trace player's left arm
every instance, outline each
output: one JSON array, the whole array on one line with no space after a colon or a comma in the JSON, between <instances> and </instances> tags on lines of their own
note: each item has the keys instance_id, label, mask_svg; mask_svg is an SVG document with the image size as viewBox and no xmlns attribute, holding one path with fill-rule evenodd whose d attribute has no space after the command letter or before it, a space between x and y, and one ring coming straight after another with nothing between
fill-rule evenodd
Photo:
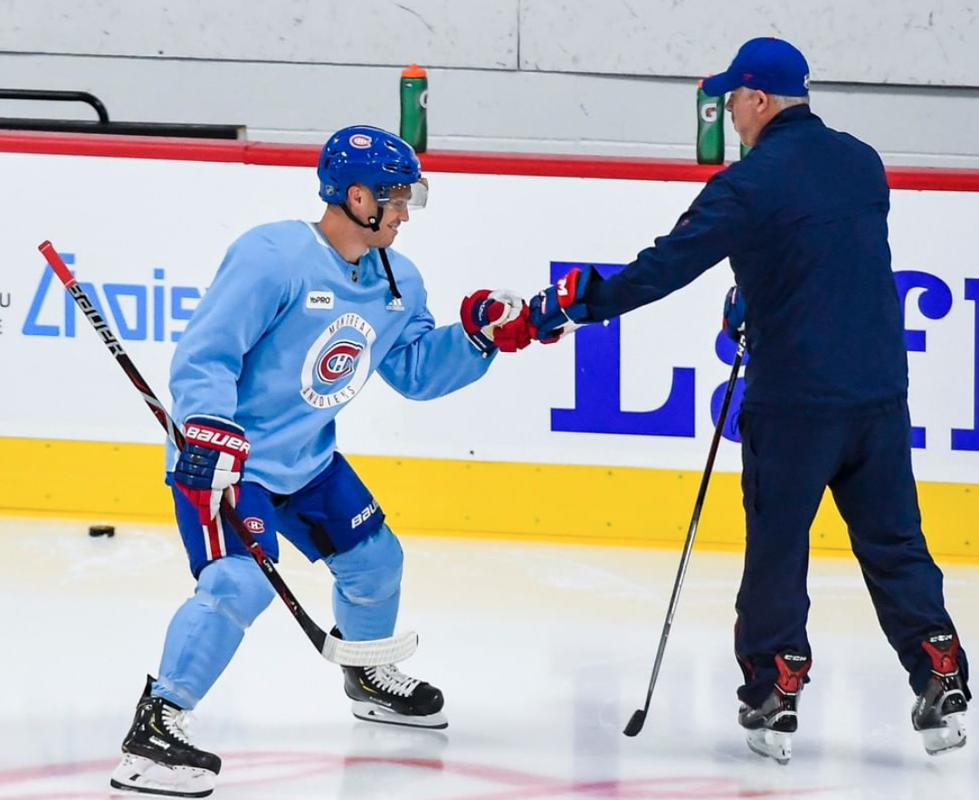
<instances>
[{"instance_id":1,"label":"player's left arm","mask_svg":"<svg viewBox=\"0 0 979 800\"><path fill-rule=\"evenodd\" d=\"M393 348L386 355L378 369L385 381L401 394L412 399L427 400L442 396L468 385L484 375L500 350L512 352L528 345L530 341L524 321L528 310L521 297L505 291L480 290L464 298L460 312L461 322L437 328L425 301L427 294L421 289L420 311L414 314Z\"/></svg>"}]
</instances>

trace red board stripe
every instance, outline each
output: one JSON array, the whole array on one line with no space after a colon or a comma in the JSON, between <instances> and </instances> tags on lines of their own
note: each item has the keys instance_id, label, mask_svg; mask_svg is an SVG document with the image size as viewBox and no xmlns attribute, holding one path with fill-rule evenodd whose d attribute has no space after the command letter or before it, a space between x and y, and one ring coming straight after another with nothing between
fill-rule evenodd
<instances>
[{"instance_id":1,"label":"red board stripe","mask_svg":"<svg viewBox=\"0 0 979 800\"><path fill-rule=\"evenodd\" d=\"M39 132L0 131L0 152L237 163L264 165L307 167L316 165L319 146L254 142L80 134L71 135ZM722 167L701 165L684 160L442 150L427 152L421 156L424 168L433 172L694 182L704 182ZM892 189L979 192L979 169L892 167L886 171Z\"/></svg>"}]
</instances>

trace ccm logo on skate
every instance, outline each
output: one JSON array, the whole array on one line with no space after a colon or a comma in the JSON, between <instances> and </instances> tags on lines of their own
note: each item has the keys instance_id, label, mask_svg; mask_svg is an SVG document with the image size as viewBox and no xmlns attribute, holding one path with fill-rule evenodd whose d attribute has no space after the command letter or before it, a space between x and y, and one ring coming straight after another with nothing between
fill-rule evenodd
<instances>
[{"instance_id":1,"label":"ccm logo on skate","mask_svg":"<svg viewBox=\"0 0 979 800\"><path fill-rule=\"evenodd\" d=\"M372 500L371 504L369 505L351 519L351 528L354 529L366 521L380 509L376 500Z\"/></svg>"},{"instance_id":2,"label":"ccm logo on skate","mask_svg":"<svg viewBox=\"0 0 979 800\"><path fill-rule=\"evenodd\" d=\"M332 291L314 291L307 294L306 307L308 308L329 310L334 308L335 296Z\"/></svg>"},{"instance_id":3,"label":"ccm logo on skate","mask_svg":"<svg viewBox=\"0 0 979 800\"><path fill-rule=\"evenodd\" d=\"M243 520L244 526L251 532L257 534L265 533L265 526L263 520L255 517L249 517Z\"/></svg>"}]
</instances>

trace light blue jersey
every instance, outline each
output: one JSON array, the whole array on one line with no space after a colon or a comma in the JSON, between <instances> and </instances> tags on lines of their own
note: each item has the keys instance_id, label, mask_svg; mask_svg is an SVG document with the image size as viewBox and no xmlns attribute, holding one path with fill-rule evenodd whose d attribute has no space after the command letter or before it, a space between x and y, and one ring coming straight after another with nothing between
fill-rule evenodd
<instances>
[{"instance_id":1,"label":"light blue jersey","mask_svg":"<svg viewBox=\"0 0 979 800\"><path fill-rule=\"evenodd\" d=\"M243 426L252 445L244 475L275 493L292 494L325 469L335 449L335 416L358 393L375 370L400 394L416 400L434 399L467 385L484 375L494 357L484 358L468 340L460 323L436 328L421 276L412 261L390 249L387 253L402 300L393 298L377 249L371 249L355 266L345 261L329 244L316 225L295 220L256 226L233 243L177 346L171 368L172 417L180 423L193 414L209 414L231 419ZM175 454L171 444L167 463L174 464Z\"/></svg>"}]
</instances>

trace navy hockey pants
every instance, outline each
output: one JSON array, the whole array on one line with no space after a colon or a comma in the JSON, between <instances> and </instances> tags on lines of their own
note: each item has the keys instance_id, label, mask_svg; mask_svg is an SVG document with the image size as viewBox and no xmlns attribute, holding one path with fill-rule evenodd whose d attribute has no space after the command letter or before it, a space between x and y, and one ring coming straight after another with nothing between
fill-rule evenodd
<instances>
[{"instance_id":1,"label":"navy hockey pants","mask_svg":"<svg viewBox=\"0 0 979 800\"><path fill-rule=\"evenodd\" d=\"M906 670L912 688L918 695L927 683L931 663L920 643L930 632L955 630L944 605L942 573L930 556L923 535L911 462L909 413L905 399L896 399L870 408L812 415L804 412L741 410L743 470L742 481L747 531L745 565L737 603L735 650L746 681L737 692L741 701L757 708L771 692L777 675L773 656L790 647L812 657L806 629L809 604L807 585L810 528L827 485L847 526L852 548L861 568L882 629ZM959 656L965 678L968 674L964 651Z\"/></svg>"}]
</instances>

